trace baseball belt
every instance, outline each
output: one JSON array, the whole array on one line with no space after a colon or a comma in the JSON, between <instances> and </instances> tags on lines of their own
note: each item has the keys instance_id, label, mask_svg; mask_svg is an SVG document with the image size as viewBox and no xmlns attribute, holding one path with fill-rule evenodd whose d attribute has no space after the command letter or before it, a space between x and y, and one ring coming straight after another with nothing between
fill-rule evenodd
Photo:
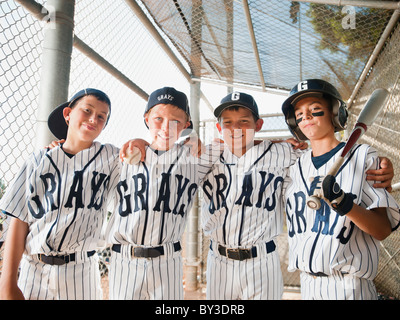
<instances>
[{"instance_id":1,"label":"baseball belt","mask_svg":"<svg viewBox=\"0 0 400 320\"><path fill-rule=\"evenodd\" d=\"M46 264L53 265L63 265L67 263L72 262L76 260L76 253L71 253L73 254L65 255L51 256L47 256L43 254L38 254L37 256L39 260L40 261ZM93 251L87 252L87 256L89 257L93 256L96 252L94 249Z\"/></svg>"},{"instance_id":2,"label":"baseball belt","mask_svg":"<svg viewBox=\"0 0 400 320\"><path fill-rule=\"evenodd\" d=\"M257 257L257 247L253 247L248 249L236 248L227 248L221 245L218 245L218 251L221 255L234 260L238 260L241 261ZM271 253L275 250L276 246L273 240L271 240L265 244L267 253ZM210 248L212 249L211 246L210 244Z\"/></svg>"},{"instance_id":3,"label":"baseball belt","mask_svg":"<svg viewBox=\"0 0 400 320\"><path fill-rule=\"evenodd\" d=\"M315 278L320 277L328 277L331 276L322 272L305 272L307 273ZM342 276L348 275L350 273L346 272L338 271L337 274L340 274Z\"/></svg>"},{"instance_id":4,"label":"baseball belt","mask_svg":"<svg viewBox=\"0 0 400 320\"><path fill-rule=\"evenodd\" d=\"M164 246L160 246L156 247L132 247L131 250L131 256L137 258L155 258L164 255ZM111 247L113 251L119 253L121 252L121 244L115 244ZM181 250L181 246L179 241L173 244L174 249L174 253Z\"/></svg>"},{"instance_id":5,"label":"baseball belt","mask_svg":"<svg viewBox=\"0 0 400 320\"><path fill-rule=\"evenodd\" d=\"M322 272L315 272L317 273L313 272L306 272L315 278L318 277L328 277L328 275Z\"/></svg>"}]
</instances>

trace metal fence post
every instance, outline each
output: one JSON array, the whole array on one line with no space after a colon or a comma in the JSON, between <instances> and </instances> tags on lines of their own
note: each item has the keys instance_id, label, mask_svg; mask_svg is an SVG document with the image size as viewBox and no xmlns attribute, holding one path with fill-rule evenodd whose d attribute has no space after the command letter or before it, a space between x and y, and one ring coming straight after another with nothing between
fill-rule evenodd
<instances>
[{"instance_id":1,"label":"metal fence post","mask_svg":"<svg viewBox=\"0 0 400 320\"><path fill-rule=\"evenodd\" d=\"M198 221L199 217L199 199L197 193L194 201L192 210L189 213L188 219L187 236L186 286L186 290L191 291L197 290L198 286L198 274L199 256L198 252L199 240L199 225ZM191 22L192 34L191 48L192 54L192 62L196 70L200 70L201 62L201 49L202 29L203 11L201 10L202 0L192 0L192 24ZM194 130L199 134L199 120L200 116L199 112L199 108L201 92L199 82L192 82L190 85L190 102L191 114ZM201 75L194 74L194 76L199 76Z\"/></svg>"},{"instance_id":2,"label":"metal fence post","mask_svg":"<svg viewBox=\"0 0 400 320\"><path fill-rule=\"evenodd\" d=\"M186 290L191 291L197 290L198 286L198 277L199 255L198 251L199 243L199 225L198 221L199 217L199 198L197 193L194 199L193 206L189 213L188 218L186 242L187 246L186 261ZM199 134L199 115L200 93L200 83L196 82L190 85L190 101L191 115L195 131Z\"/></svg>"},{"instance_id":3,"label":"metal fence post","mask_svg":"<svg viewBox=\"0 0 400 320\"><path fill-rule=\"evenodd\" d=\"M75 0L48 0L46 6L48 13L44 18L47 23L44 29L44 36L42 58L42 66L40 88L39 102L37 114L36 135L36 148L42 148L54 139L47 126L47 119L49 114L55 107L68 99L68 92L70 72L71 58L73 43L74 16L75 4Z\"/></svg>"}]
</instances>

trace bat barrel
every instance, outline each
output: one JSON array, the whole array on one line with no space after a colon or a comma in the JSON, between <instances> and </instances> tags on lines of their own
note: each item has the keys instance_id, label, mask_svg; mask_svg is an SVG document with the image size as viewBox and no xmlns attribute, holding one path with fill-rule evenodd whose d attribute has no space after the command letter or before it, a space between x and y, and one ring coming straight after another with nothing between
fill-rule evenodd
<instances>
[{"instance_id":1,"label":"bat barrel","mask_svg":"<svg viewBox=\"0 0 400 320\"><path fill-rule=\"evenodd\" d=\"M375 120L377 116L382 109L386 104L388 98L390 94L389 91L383 88L379 88L374 90L360 114L357 120L358 123L364 123L367 127L371 125Z\"/></svg>"}]
</instances>

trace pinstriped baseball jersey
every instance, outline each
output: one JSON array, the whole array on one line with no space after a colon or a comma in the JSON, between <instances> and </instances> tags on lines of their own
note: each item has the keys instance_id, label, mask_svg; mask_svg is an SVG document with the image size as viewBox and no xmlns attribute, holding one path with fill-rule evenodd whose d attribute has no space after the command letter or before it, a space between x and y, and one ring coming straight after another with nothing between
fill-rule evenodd
<instances>
[{"instance_id":1,"label":"pinstriped baseball jersey","mask_svg":"<svg viewBox=\"0 0 400 320\"><path fill-rule=\"evenodd\" d=\"M108 243L125 245L130 244L141 246L157 246L162 244L180 241L184 230L188 212L192 207L194 198L201 180L209 170L212 164L207 161L201 161L191 155L189 147L176 144L171 149L165 152L158 152L147 146L145 161L137 165L129 165L123 164L116 194L116 209L109 223L109 228L107 232Z\"/></svg>"},{"instance_id":2,"label":"pinstriped baseball jersey","mask_svg":"<svg viewBox=\"0 0 400 320\"><path fill-rule=\"evenodd\" d=\"M367 279L374 279L377 272L380 245L378 241L361 230L345 216L341 217L323 201L320 209L316 211L307 207L305 202L307 195L312 194L310 177L324 176L340 154L339 151L321 167L317 169L312 162L311 150L302 156L290 170L291 183L286 190L286 207L289 244L289 271L299 269L306 272L332 274L333 270L349 273L357 277ZM345 161L336 177L337 182L345 193L352 193L355 203L367 209L386 207L388 216L394 231L399 227L400 220L399 207L391 195L383 189L374 189L370 181L366 181L366 170L379 168L379 161L376 151L368 145L356 145Z\"/></svg>"},{"instance_id":3,"label":"pinstriped baseball jersey","mask_svg":"<svg viewBox=\"0 0 400 320\"><path fill-rule=\"evenodd\" d=\"M119 170L118 148L108 144L102 145L98 142L94 142L91 147L80 152L71 158L59 147L48 150L41 150L33 154L25 163L2 199L0 204L0 208L8 214L29 224L29 232L26 239L25 253L29 255L42 253L47 255L66 254L82 251L91 251L97 249L101 231L107 211L107 200L110 192L118 182Z\"/></svg>"},{"instance_id":4,"label":"pinstriped baseball jersey","mask_svg":"<svg viewBox=\"0 0 400 320\"><path fill-rule=\"evenodd\" d=\"M219 159L215 164L212 171L208 174L203 183L204 203L202 210L202 224L205 234L209 235L214 242L233 247L250 247L255 244L267 242L282 232L283 216L282 185L287 176L289 166L293 164L298 157L289 143L272 143L268 141L264 141L246 152L242 157L238 158L226 148Z\"/></svg>"},{"instance_id":5,"label":"pinstriped baseball jersey","mask_svg":"<svg viewBox=\"0 0 400 320\"><path fill-rule=\"evenodd\" d=\"M189 147L180 144L176 144L169 150L163 153L147 147L145 161L137 165L123 165L115 199L118 203L108 225L107 236L108 243L117 245L121 244L121 248L117 252L113 249L110 266L110 299L183 299L183 271L182 260L179 242L184 231L189 210L191 209L199 184L211 167L214 158L222 152L213 155L214 150L210 145L200 159L191 155ZM143 259L132 256L132 247L162 247L164 251L162 255L149 259Z\"/></svg>"}]
</instances>

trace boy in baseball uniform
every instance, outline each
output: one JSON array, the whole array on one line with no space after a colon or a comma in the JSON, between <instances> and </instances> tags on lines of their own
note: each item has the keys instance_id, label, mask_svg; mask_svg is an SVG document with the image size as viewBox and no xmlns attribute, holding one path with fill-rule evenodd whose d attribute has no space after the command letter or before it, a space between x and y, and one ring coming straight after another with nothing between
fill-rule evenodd
<instances>
[{"instance_id":1,"label":"boy in baseball uniform","mask_svg":"<svg viewBox=\"0 0 400 320\"><path fill-rule=\"evenodd\" d=\"M112 250L109 279L110 291L110 299L141 299L162 300L183 299L183 271L181 251L181 240L185 227L188 214L201 180L211 165L203 165L191 152L190 147L177 141L185 129L191 129L190 111L186 95L172 87L163 87L150 94L144 115L145 124L149 128L152 141L145 149L145 159L136 165L123 164L116 194L117 208L110 219L107 232L107 240ZM129 142L120 149L122 155L127 148Z\"/></svg>"},{"instance_id":2,"label":"boy in baseball uniform","mask_svg":"<svg viewBox=\"0 0 400 320\"><path fill-rule=\"evenodd\" d=\"M102 299L98 258L96 254L101 231L107 212L107 200L111 191L118 181L119 173L119 150L110 144L103 145L95 140L105 127L110 117L111 105L109 97L102 91L90 87L78 92L68 101L57 107L49 116L48 123L51 132L59 139L65 139L63 145L50 149L43 149L31 155L21 169L1 200L0 205L2 212L12 217L5 243L4 261L0 283L0 295L2 299Z\"/></svg>"},{"instance_id":3,"label":"boy in baseball uniform","mask_svg":"<svg viewBox=\"0 0 400 320\"><path fill-rule=\"evenodd\" d=\"M343 130L347 120L347 112L345 104L336 88L326 81L315 79L299 82L292 90L281 107L291 132L300 140L309 140L312 149L302 155L290 169L291 182L286 190L286 209L289 245L289 271L301 270L301 293L303 299L377 300L377 294L373 281L377 273L380 242L399 227L400 221L399 207L391 195L384 189L373 188L372 182L365 180L367 169L379 169L379 160L376 150L365 144L356 144L348 155L336 176L326 175L345 144L336 139L335 132ZM321 207L317 210L310 209L306 204L306 197L314 194L316 190L322 193Z\"/></svg>"},{"instance_id":4,"label":"boy in baseball uniform","mask_svg":"<svg viewBox=\"0 0 400 320\"><path fill-rule=\"evenodd\" d=\"M293 164L300 154L300 150L294 150L290 143L274 143L266 140L254 146L254 134L261 129L263 122L259 115L257 104L252 96L242 92L235 92L223 98L219 106L215 109L214 114L218 119L217 127L225 143L225 149L203 182L204 203L202 207L202 224L205 234L210 236L211 241L207 264L207 299L281 299L283 291L283 282L275 237L282 232L283 218L283 204L281 200L282 186L287 176L289 166Z\"/></svg>"}]
</instances>

